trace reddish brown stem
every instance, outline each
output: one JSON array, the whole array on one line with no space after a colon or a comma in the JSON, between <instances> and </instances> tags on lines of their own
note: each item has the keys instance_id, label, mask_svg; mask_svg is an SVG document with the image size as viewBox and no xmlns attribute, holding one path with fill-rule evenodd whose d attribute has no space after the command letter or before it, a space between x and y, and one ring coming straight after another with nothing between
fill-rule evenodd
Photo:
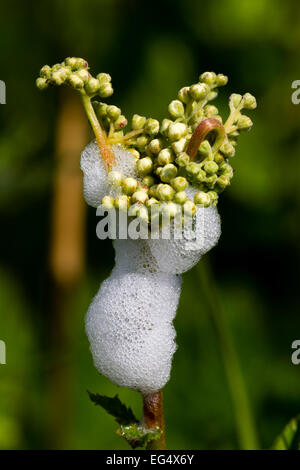
<instances>
[{"instance_id":1,"label":"reddish brown stem","mask_svg":"<svg viewBox=\"0 0 300 470\"><path fill-rule=\"evenodd\" d=\"M193 134L189 142L186 152L190 157L191 160L193 161L195 158L200 145L208 134L212 131L217 131L217 137L216 141L214 145L218 146L218 144L221 144L224 139L226 135L225 129L221 122L214 118L209 118L204 120L198 125Z\"/></svg>"},{"instance_id":2,"label":"reddish brown stem","mask_svg":"<svg viewBox=\"0 0 300 470\"><path fill-rule=\"evenodd\" d=\"M153 429L158 428L162 430L160 438L152 441L148 444L147 449L154 450L166 450L165 427L164 417L163 402L163 395L161 390L152 394L144 395L143 398L144 424L147 429Z\"/></svg>"}]
</instances>

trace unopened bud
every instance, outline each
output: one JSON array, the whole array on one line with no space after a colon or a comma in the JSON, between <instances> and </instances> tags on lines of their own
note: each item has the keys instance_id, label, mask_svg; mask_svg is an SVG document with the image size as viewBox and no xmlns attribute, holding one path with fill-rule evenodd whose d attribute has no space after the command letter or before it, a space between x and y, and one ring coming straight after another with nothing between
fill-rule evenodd
<instances>
[{"instance_id":1,"label":"unopened bud","mask_svg":"<svg viewBox=\"0 0 300 470\"><path fill-rule=\"evenodd\" d=\"M158 196L160 200L164 201L168 201L173 199L174 195L174 190L170 185L166 184L159 184L156 191Z\"/></svg>"},{"instance_id":2,"label":"unopened bud","mask_svg":"<svg viewBox=\"0 0 300 470\"><path fill-rule=\"evenodd\" d=\"M177 100L172 100L168 107L169 114L170 112L171 117L175 119L183 116L184 114L184 107L181 101Z\"/></svg>"},{"instance_id":3,"label":"unopened bud","mask_svg":"<svg viewBox=\"0 0 300 470\"><path fill-rule=\"evenodd\" d=\"M190 87L190 94L194 100L198 101L204 99L208 94L210 90L209 86L205 83L198 83L200 84L195 84Z\"/></svg>"},{"instance_id":4,"label":"unopened bud","mask_svg":"<svg viewBox=\"0 0 300 470\"><path fill-rule=\"evenodd\" d=\"M206 193L202 191L199 191L199 192L195 194L194 199L195 204L203 205L204 207L208 207L211 203L211 201L210 196Z\"/></svg>"},{"instance_id":5,"label":"unopened bud","mask_svg":"<svg viewBox=\"0 0 300 470\"><path fill-rule=\"evenodd\" d=\"M113 121L116 121L121 114L121 111L119 107L113 105L109 105L108 107L107 105L107 113L108 117Z\"/></svg>"},{"instance_id":6,"label":"unopened bud","mask_svg":"<svg viewBox=\"0 0 300 470\"><path fill-rule=\"evenodd\" d=\"M119 130L125 127L127 127L126 126L128 122L125 116L121 115L115 120L114 125L115 129Z\"/></svg>"},{"instance_id":7,"label":"unopened bud","mask_svg":"<svg viewBox=\"0 0 300 470\"><path fill-rule=\"evenodd\" d=\"M249 109L255 109L257 107L257 103L255 97L249 93L246 93L243 98L244 104L244 108Z\"/></svg>"},{"instance_id":8,"label":"unopened bud","mask_svg":"<svg viewBox=\"0 0 300 470\"><path fill-rule=\"evenodd\" d=\"M151 172L153 167L153 163L150 157L145 157L137 161L137 170L140 174L145 175Z\"/></svg>"},{"instance_id":9,"label":"unopened bud","mask_svg":"<svg viewBox=\"0 0 300 470\"><path fill-rule=\"evenodd\" d=\"M105 98L106 98L112 95L113 93L113 89L111 85L112 84L108 82L100 83L99 80L98 81L100 84L100 88L98 93L100 97Z\"/></svg>"},{"instance_id":10,"label":"unopened bud","mask_svg":"<svg viewBox=\"0 0 300 470\"><path fill-rule=\"evenodd\" d=\"M123 176L122 176L121 172L117 171L110 171L107 178L109 183L114 186L121 186L123 180Z\"/></svg>"},{"instance_id":11,"label":"unopened bud","mask_svg":"<svg viewBox=\"0 0 300 470\"><path fill-rule=\"evenodd\" d=\"M217 86L223 86L227 84L228 82L228 77L222 74L218 74L216 80Z\"/></svg>"},{"instance_id":12,"label":"unopened bud","mask_svg":"<svg viewBox=\"0 0 300 470\"><path fill-rule=\"evenodd\" d=\"M184 87L180 89L178 93L178 99L182 102L186 104L190 101L189 87Z\"/></svg>"},{"instance_id":13,"label":"unopened bud","mask_svg":"<svg viewBox=\"0 0 300 470\"><path fill-rule=\"evenodd\" d=\"M47 88L48 87L48 83L46 78L38 77L40 78L37 78L36 82L36 86L41 90L43 90Z\"/></svg>"},{"instance_id":14,"label":"unopened bud","mask_svg":"<svg viewBox=\"0 0 300 470\"><path fill-rule=\"evenodd\" d=\"M205 172L210 175L215 174L218 170L219 168L216 162L212 161L207 161L209 162L205 163L204 168Z\"/></svg>"},{"instance_id":15,"label":"unopened bud","mask_svg":"<svg viewBox=\"0 0 300 470\"><path fill-rule=\"evenodd\" d=\"M111 76L109 74L105 73L99 73L97 76L97 78L100 83L100 84L107 83L111 82Z\"/></svg>"},{"instance_id":16,"label":"unopened bud","mask_svg":"<svg viewBox=\"0 0 300 470\"><path fill-rule=\"evenodd\" d=\"M143 128L146 122L146 117L141 116L137 114L134 114L132 118L132 129L135 130L139 130Z\"/></svg>"},{"instance_id":17,"label":"unopened bud","mask_svg":"<svg viewBox=\"0 0 300 470\"><path fill-rule=\"evenodd\" d=\"M157 157L157 161L158 165L164 166L165 165L172 162L173 160L173 153L171 149L167 148L165 148L160 151Z\"/></svg>"},{"instance_id":18,"label":"unopened bud","mask_svg":"<svg viewBox=\"0 0 300 470\"><path fill-rule=\"evenodd\" d=\"M144 128L145 132L149 135L153 136L157 134L158 134L160 126L159 121L155 119L149 118L146 122Z\"/></svg>"},{"instance_id":19,"label":"unopened bud","mask_svg":"<svg viewBox=\"0 0 300 470\"><path fill-rule=\"evenodd\" d=\"M194 203L190 200L187 200L183 205L183 209L185 217L186 216L193 216L196 212L196 207Z\"/></svg>"},{"instance_id":20,"label":"unopened bud","mask_svg":"<svg viewBox=\"0 0 300 470\"><path fill-rule=\"evenodd\" d=\"M126 194L129 195L133 194L137 189L138 187L138 183L135 179L131 177L128 177L123 180L123 189Z\"/></svg>"},{"instance_id":21,"label":"unopened bud","mask_svg":"<svg viewBox=\"0 0 300 470\"><path fill-rule=\"evenodd\" d=\"M147 192L143 190L139 190L135 192L134 192L132 196L132 202L135 203L139 203L144 204L148 199L149 198Z\"/></svg>"},{"instance_id":22,"label":"unopened bud","mask_svg":"<svg viewBox=\"0 0 300 470\"><path fill-rule=\"evenodd\" d=\"M43 78L47 78L46 79L50 78L51 74L51 67L49 65L45 65L41 68L40 72L40 76Z\"/></svg>"},{"instance_id":23,"label":"unopened bud","mask_svg":"<svg viewBox=\"0 0 300 470\"><path fill-rule=\"evenodd\" d=\"M174 188L176 192L180 192L184 191L187 187L188 186L188 182L185 177L179 176L177 177L176 177L170 181L173 188Z\"/></svg>"},{"instance_id":24,"label":"unopened bud","mask_svg":"<svg viewBox=\"0 0 300 470\"><path fill-rule=\"evenodd\" d=\"M146 186L150 188L153 184L154 186L155 181L153 177L149 175L147 176L146 176L142 179L142 183L145 187Z\"/></svg>"},{"instance_id":25,"label":"unopened bud","mask_svg":"<svg viewBox=\"0 0 300 470\"><path fill-rule=\"evenodd\" d=\"M162 140L157 138L152 140L151 140L148 146L149 151L154 154L155 154L159 153L162 149Z\"/></svg>"},{"instance_id":26,"label":"unopened bud","mask_svg":"<svg viewBox=\"0 0 300 470\"><path fill-rule=\"evenodd\" d=\"M163 182L168 183L174 178L176 177L177 173L177 167L171 163L164 166L159 176Z\"/></svg>"},{"instance_id":27,"label":"unopened bud","mask_svg":"<svg viewBox=\"0 0 300 470\"><path fill-rule=\"evenodd\" d=\"M75 73L72 73L68 78L68 82L70 85L71 86L76 89L81 89L84 87L84 83L82 79Z\"/></svg>"},{"instance_id":28,"label":"unopened bud","mask_svg":"<svg viewBox=\"0 0 300 470\"><path fill-rule=\"evenodd\" d=\"M181 205L185 203L187 199L187 196L185 191L180 191L175 194L174 200L177 204L181 204Z\"/></svg>"},{"instance_id":29,"label":"unopened bud","mask_svg":"<svg viewBox=\"0 0 300 470\"><path fill-rule=\"evenodd\" d=\"M230 96L229 100L230 104L235 108L237 108L240 104L242 100L242 95L234 93Z\"/></svg>"},{"instance_id":30,"label":"unopened bud","mask_svg":"<svg viewBox=\"0 0 300 470\"><path fill-rule=\"evenodd\" d=\"M168 136L171 141L176 141L182 138L187 132L187 128L185 124L181 123L177 122L179 123L171 123L168 129Z\"/></svg>"},{"instance_id":31,"label":"unopened bud","mask_svg":"<svg viewBox=\"0 0 300 470\"><path fill-rule=\"evenodd\" d=\"M114 198L111 196L104 196L101 203L104 208L106 209L110 209L114 207Z\"/></svg>"},{"instance_id":32,"label":"unopened bud","mask_svg":"<svg viewBox=\"0 0 300 470\"><path fill-rule=\"evenodd\" d=\"M176 154L177 155L178 155L184 151L186 147L187 142L186 138L183 138L177 141L172 143L172 148Z\"/></svg>"},{"instance_id":33,"label":"unopened bud","mask_svg":"<svg viewBox=\"0 0 300 470\"><path fill-rule=\"evenodd\" d=\"M173 121L172 121L168 119L163 119L161 126L160 132L161 130L162 135L167 135L168 129L170 125Z\"/></svg>"},{"instance_id":34,"label":"unopened bud","mask_svg":"<svg viewBox=\"0 0 300 470\"><path fill-rule=\"evenodd\" d=\"M209 85L211 85L215 84L216 80L216 74L213 72L204 72L204 73L200 75L199 79L200 81L205 83Z\"/></svg>"},{"instance_id":35,"label":"unopened bud","mask_svg":"<svg viewBox=\"0 0 300 470\"><path fill-rule=\"evenodd\" d=\"M114 204L116 208L123 211L127 211L127 210L129 203L129 199L127 196L123 195L122 196L116 197L114 201Z\"/></svg>"},{"instance_id":36,"label":"unopened bud","mask_svg":"<svg viewBox=\"0 0 300 470\"><path fill-rule=\"evenodd\" d=\"M189 155L185 152L180 153L176 159L176 162L179 167L184 167L189 164L190 160L190 159Z\"/></svg>"},{"instance_id":37,"label":"unopened bud","mask_svg":"<svg viewBox=\"0 0 300 470\"><path fill-rule=\"evenodd\" d=\"M243 130L247 130L251 128L253 124L252 120L249 117L245 116L241 116L238 120L237 124L238 128Z\"/></svg>"}]
</instances>

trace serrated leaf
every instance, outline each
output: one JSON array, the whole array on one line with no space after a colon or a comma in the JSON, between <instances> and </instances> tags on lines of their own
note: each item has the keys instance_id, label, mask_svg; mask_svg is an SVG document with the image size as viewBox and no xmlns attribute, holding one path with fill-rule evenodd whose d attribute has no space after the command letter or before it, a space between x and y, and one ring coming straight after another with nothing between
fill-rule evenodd
<instances>
[{"instance_id":1,"label":"serrated leaf","mask_svg":"<svg viewBox=\"0 0 300 470\"><path fill-rule=\"evenodd\" d=\"M119 435L126 440L133 449L137 447L146 447L148 443L153 440L157 439L161 436L162 430L158 428L147 430L141 426L137 424L130 424L132 425L125 426L121 425L119 429L115 432Z\"/></svg>"},{"instance_id":2,"label":"serrated leaf","mask_svg":"<svg viewBox=\"0 0 300 470\"><path fill-rule=\"evenodd\" d=\"M100 406L104 409L111 415L113 416L118 424L125 426L131 425L138 422L131 408L122 403L117 394L115 397L111 397L103 396L99 394L94 394L88 391L89 396L92 402L96 405Z\"/></svg>"},{"instance_id":3,"label":"serrated leaf","mask_svg":"<svg viewBox=\"0 0 300 470\"><path fill-rule=\"evenodd\" d=\"M300 415L298 415L289 422L284 428L280 435L276 438L274 443L272 447L273 450L300 450Z\"/></svg>"}]
</instances>

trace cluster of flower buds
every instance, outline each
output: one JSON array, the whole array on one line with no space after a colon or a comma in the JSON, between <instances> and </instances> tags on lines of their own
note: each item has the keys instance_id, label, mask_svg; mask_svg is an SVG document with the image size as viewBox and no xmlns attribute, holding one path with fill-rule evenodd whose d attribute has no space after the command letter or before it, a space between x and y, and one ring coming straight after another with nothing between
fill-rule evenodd
<instances>
[{"instance_id":1,"label":"cluster of flower buds","mask_svg":"<svg viewBox=\"0 0 300 470\"><path fill-rule=\"evenodd\" d=\"M111 76L105 73L101 73L94 77L90 74L87 61L81 58L71 57L67 57L62 63L58 63L51 67L48 65L43 66L40 71L40 75L36 82L38 88L42 90L46 89L50 85L55 85L59 86L65 84L73 88L90 97L99 96L102 98L107 98L113 94L113 89L111 83Z\"/></svg>"},{"instance_id":2,"label":"cluster of flower buds","mask_svg":"<svg viewBox=\"0 0 300 470\"><path fill-rule=\"evenodd\" d=\"M229 161L234 156L238 137L241 131L250 129L252 125L251 119L241 113L243 109L255 109L257 100L248 92L244 95L232 94L229 100L230 114L224 123L216 106L209 103L218 96L218 87L226 85L228 80L225 75L206 72L201 74L197 83L181 88L176 99L171 101L168 107L169 117L161 121L136 114L132 118L130 131L124 135L124 129L128 122L120 108L94 99L91 101L95 115L105 135L106 143L110 146L118 144L133 154L136 159L136 168L135 177L124 178L122 174L112 168L108 175L109 182L118 187L121 194L114 198L110 195L105 196L102 202L106 208L116 207L121 210L134 212L145 220L149 220L149 215L154 206L170 213L171 217L176 214L175 206L181 205L185 211L193 215L199 203L206 207L217 204L219 195L231 182L233 171ZM95 78L90 74L87 62L80 58L68 58L63 62L50 67L46 65L41 69L37 84L40 89L44 89L50 84L59 85L66 84L78 90L90 99L99 96L103 98L109 97L113 92L110 75L101 72ZM208 122L208 133L202 133L200 140L194 139L201 126L205 127ZM222 128L221 138L217 139L217 128ZM195 150L192 156L191 147Z\"/></svg>"}]
</instances>

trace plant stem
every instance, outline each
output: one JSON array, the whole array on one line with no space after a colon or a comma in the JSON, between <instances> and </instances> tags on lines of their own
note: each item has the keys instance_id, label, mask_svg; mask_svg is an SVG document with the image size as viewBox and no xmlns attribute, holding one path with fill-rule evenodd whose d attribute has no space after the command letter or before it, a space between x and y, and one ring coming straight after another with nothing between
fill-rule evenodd
<instances>
[{"instance_id":1,"label":"plant stem","mask_svg":"<svg viewBox=\"0 0 300 470\"><path fill-rule=\"evenodd\" d=\"M214 326L227 379L235 414L236 426L240 445L243 450L251 450L258 449L259 445L253 416L247 391L238 357L235 350L232 338L231 333L224 318L224 313L218 298L218 293L210 267L207 261L202 260L197 267L197 273L202 285L211 317Z\"/></svg>"},{"instance_id":2,"label":"plant stem","mask_svg":"<svg viewBox=\"0 0 300 470\"><path fill-rule=\"evenodd\" d=\"M154 393L146 395L143 395L143 410L144 414L143 421L146 428L151 429L159 428L162 429L162 433L159 439L154 440L149 443L147 447L148 450L166 450L165 426L164 417L163 401L163 397L162 390Z\"/></svg>"},{"instance_id":3,"label":"plant stem","mask_svg":"<svg viewBox=\"0 0 300 470\"><path fill-rule=\"evenodd\" d=\"M189 142L186 152L190 157L191 161L195 159L200 145L208 134L212 131L217 131L217 137L213 147L214 154L218 150L226 136L224 127L221 122L214 118L209 118L204 120L198 125L193 134Z\"/></svg>"},{"instance_id":4,"label":"plant stem","mask_svg":"<svg viewBox=\"0 0 300 470\"><path fill-rule=\"evenodd\" d=\"M93 108L90 97L86 95L81 95L82 99L83 105L95 135L96 139L100 152L101 157L106 165L108 172L116 163L115 158L110 146L107 143L106 138L106 134L100 125L96 115Z\"/></svg>"}]
</instances>

